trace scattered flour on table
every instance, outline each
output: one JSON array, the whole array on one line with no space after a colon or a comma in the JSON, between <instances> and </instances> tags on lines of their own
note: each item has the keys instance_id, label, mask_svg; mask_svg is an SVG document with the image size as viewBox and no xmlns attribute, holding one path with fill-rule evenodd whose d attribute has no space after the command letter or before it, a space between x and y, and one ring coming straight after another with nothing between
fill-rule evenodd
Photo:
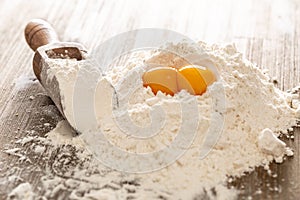
<instances>
[{"instance_id":1,"label":"scattered flour on table","mask_svg":"<svg viewBox=\"0 0 300 200\"><path fill-rule=\"evenodd\" d=\"M21 183L9 193L8 198L8 199L21 200L34 200L36 196L32 190L32 188L31 184L27 183Z\"/></svg>"},{"instance_id":2,"label":"scattered flour on table","mask_svg":"<svg viewBox=\"0 0 300 200\"><path fill-rule=\"evenodd\" d=\"M35 78L27 75L22 75L16 79L15 82L15 87L17 90L21 90L28 87L29 85L35 83L33 82L38 81Z\"/></svg>"},{"instance_id":3,"label":"scattered flour on table","mask_svg":"<svg viewBox=\"0 0 300 200\"><path fill-rule=\"evenodd\" d=\"M66 121L61 121L54 130L48 133L49 142L56 146L67 145L75 146L77 150L75 154L70 153L68 148L67 154L77 158L63 157L57 165L63 168L69 163L79 163L85 161L81 165L65 171L61 170L64 176L46 176L41 179L43 186L47 191L45 197L52 197L63 188L71 188L70 199L124 199L128 198L147 199L192 199L196 197L200 198L223 199L235 199L238 193L233 189L229 189L224 185L229 176L238 177L253 170L257 166L266 166L272 161L282 162L285 155L292 156L293 152L284 142L278 139L279 134L296 125L300 107L297 95L286 93L274 87L270 78L256 66L243 58L233 45L220 46L216 45L209 46L199 41L198 46L217 69L220 76L217 82L208 88L208 92L197 98L200 122L197 131L196 137L189 149L173 164L160 170L143 174L128 174L109 169L97 161L85 148L84 140L88 137L93 137L93 135L83 134L75 137ZM138 141L124 134L115 124L111 113L113 105L102 102L106 107L99 105L102 113L98 113L98 124L105 135L112 144L128 151L142 153L151 152L161 148L171 143L180 127L180 110L178 106L181 101L192 98L187 92L183 91L173 97L159 93L155 97L150 88L144 88L141 83L129 102L128 109L131 120L140 126L146 126L151 122L149 114L155 105L161 105L166 113L166 121L161 134L148 140ZM73 89L78 69L85 67L85 61L80 61L53 59L48 61L51 66L50 75L59 81L64 113L69 122L74 123L72 108ZM204 139L204 135L211 123L210 118L212 111L212 99L210 94L216 89L218 84L223 84L226 98L226 108L223 112L224 118L223 131L217 143L205 159L199 160L199 151ZM138 66L142 66L146 63L156 63L169 66L180 65L185 62L167 53L156 52L149 55L149 52L139 52L131 55L126 64L107 72L107 75L102 78L116 86L128 72ZM196 51L195 47L182 43L175 45L169 45L168 49L178 51L182 54L190 54Z\"/></svg>"},{"instance_id":4,"label":"scattered flour on table","mask_svg":"<svg viewBox=\"0 0 300 200\"><path fill-rule=\"evenodd\" d=\"M70 140L76 136L76 132L72 129L67 121L63 120L57 123L56 128L48 133L47 134L47 138L49 138L52 142L52 144L57 145L69 144L70 142Z\"/></svg>"}]
</instances>

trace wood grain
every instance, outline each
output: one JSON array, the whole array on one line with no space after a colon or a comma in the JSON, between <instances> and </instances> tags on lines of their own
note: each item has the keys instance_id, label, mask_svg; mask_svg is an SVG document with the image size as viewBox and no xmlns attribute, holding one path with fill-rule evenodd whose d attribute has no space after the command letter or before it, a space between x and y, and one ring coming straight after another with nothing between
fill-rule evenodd
<instances>
[{"instance_id":1,"label":"wood grain","mask_svg":"<svg viewBox=\"0 0 300 200\"><path fill-rule=\"evenodd\" d=\"M43 175L43 171L49 162L44 160L40 157L33 158L33 163L18 163L18 158L3 153L2 149L15 147L15 138L20 138L29 134L26 130L31 130L34 125L41 136L54 127L61 118L58 111L52 114L47 108L53 106L46 94L34 77L31 66L33 54L27 45L23 33L27 22L34 18L41 18L49 21L56 28L61 40L79 42L92 49L105 40L119 33L139 28L164 28L173 30L183 34L195 40L201 40L211 43L219 43L234 42L239 50L251 61L257 64L261 68L269 71L270 75L278 81L278 89L287 90L298 85L300 81L300 16L299 1L295 0L253 0L240 1L236 0L223 1L219 0L187 0L183 1L175 0L152 0L140 1L136 0L120 1L91 1L67 0L63 1L31 0L26 1L18 0L2 0L0 6L0 98L0 199L5 199L7 194L18 184L25 181L30 182L37 192L39 187L39 178ZM242 190L241 199L251 196L255 199L297 199L300 195L300 189L291 183L294 182L299 183L300 155L299 128L295 133L295 140L286 140L295 150L295 156L281 165L273 164L271 167L274 172L278 174L277 178L270 177L261 169L257 169L251 174L234 182L233 186ZM3 185L4 181L9 174L18 174L23 180L15 180ZM281 192L269 190L267 184L281 188ZM23 88L18 83L24 79L28 80L28 87ZM263 194L255 194L257 187L262 188ZM42 127L47 120L52 125L47 128ZM34 100L30 100L29 96L35 96ZM66 192L61 194L67 196Z\"/></svg>"},{"instance_id":2,"label":"wood grain","mask_svg":"<svg viewBox=\"0 0 300 200\"><path fill-rule=\"evenodd\" d=\"M26 40L28 44L33 51L36 51L37 48L50 43L58 42L58 38L56 33L52 26L47 22L41 19L34 19L27 23L24 31L25 37Z\"/></svg>"}]
</instances>

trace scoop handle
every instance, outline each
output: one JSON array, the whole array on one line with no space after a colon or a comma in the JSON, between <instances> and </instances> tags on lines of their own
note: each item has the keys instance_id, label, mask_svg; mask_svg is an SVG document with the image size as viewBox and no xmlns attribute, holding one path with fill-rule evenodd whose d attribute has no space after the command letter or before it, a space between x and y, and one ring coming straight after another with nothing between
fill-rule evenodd
<instances>
[{"instance_id":1,"label":"scoop handle","mask_svg":"<svg viewBox=\"0 0 300 200\"><path fill-rule=\"evenodd\" d=\"M45 45L50 43L59 42L58 37L53 27L47 22L41 19L33 19L26 25L25 32L25 38L27 42L27 43L33 51L36 51L38 47Z\"/></svg>"}]
</instances>

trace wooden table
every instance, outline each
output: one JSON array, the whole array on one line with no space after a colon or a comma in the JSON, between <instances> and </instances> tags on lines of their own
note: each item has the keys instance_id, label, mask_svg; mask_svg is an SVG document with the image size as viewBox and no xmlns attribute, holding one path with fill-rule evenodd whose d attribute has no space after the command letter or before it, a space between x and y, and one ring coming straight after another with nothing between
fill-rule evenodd
<instances>
[{"instance_id":1,"label":"wooden table","mask_svg":"<svg viewBox=\"0 0 300 200\"><path fill-rule=\"evenodd\" d=\"M18 163L18 157L9 155L3 152L7 148L11 149L20 145L15 143L17 139L33 133L27 131L34 129L39 130L39 136L43 136L48 131L54 127L58 121L62 119L57 110L53 109L50 114L48 107L54 106L38 82L34 79L31 62L33 57L33 53L26 44L23 33L26 23L33 18L42 18L51 22L56 29L62 41L73 41L81 43L91 49L105 40L121 32L139 28L164 28L173 30L183 34L195 40L201 40L211 43L235 42L238 49L251 61L257 63L260 68L268 70L271 77L276 77L277 85L280 89L287 90L299 84L300 80L300 2L296 0L249 0L245 1L233 0L224 1L220 0L186 0L182 1L164 0L91 1L68 0L62 1L31 0L27 1L17 0L2 0L0 6L0 110L0 199L5 199L8 193L21 182L30 182L36 191L39 185L39 180L47 163L40 157L31 157L32 163ZM300 193L299 179L300 163L299 128L294 131L295 139L284 139L295 151L294 158L289 158L282 164L271 164L271 175L261 168L229 184L241 190L240 199L286 199L300 199ZM23 180L13 179L7 182L7 175L16 174ZM30 156L30 145L25 146L25 152ZM29 87L22 86L25 80L30 82ZM46 122L50 122L51 126L42 126ZM262 193L257 192L258 187L262 189Z\"/></svg>"}]
</instances>

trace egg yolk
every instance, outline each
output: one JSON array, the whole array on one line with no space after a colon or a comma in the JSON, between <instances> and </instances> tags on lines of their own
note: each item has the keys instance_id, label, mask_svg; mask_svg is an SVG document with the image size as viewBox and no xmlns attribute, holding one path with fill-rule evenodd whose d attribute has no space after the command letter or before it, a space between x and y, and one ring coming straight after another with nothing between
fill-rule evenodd
<instances>
[{"instance_id":1,"label":"egg yolk","mask_svg":"<svg viewBox=\"0 0 300 200\"><path fill-rule=\"evenodd\" d=\"M150 87L155 95L159 91L173 96L176 93L182 90L186 90L193 95L199 95L203 94L206 90L207 86L211 85L216 79L215 76L211 70L205 67L189 65L178 69L170 67L162 67L154 68L144 73L142 78L144 87Z\"/></svg>"},{"instance_id":2,"label":"egg yolk","mask_svg":"<svg viewBox=\"0 0 300 200\"><path fill-rule=\"evenodd\" d=\"M144 73L143 78L144 87L148 87L149 86L154 94L157 94L158 90L164 93L172 95L172 96L178 91L177 86L177 70L173 68L167 67L160 67L158 68L154 68Z\"/></svg>"}]
</instances>

